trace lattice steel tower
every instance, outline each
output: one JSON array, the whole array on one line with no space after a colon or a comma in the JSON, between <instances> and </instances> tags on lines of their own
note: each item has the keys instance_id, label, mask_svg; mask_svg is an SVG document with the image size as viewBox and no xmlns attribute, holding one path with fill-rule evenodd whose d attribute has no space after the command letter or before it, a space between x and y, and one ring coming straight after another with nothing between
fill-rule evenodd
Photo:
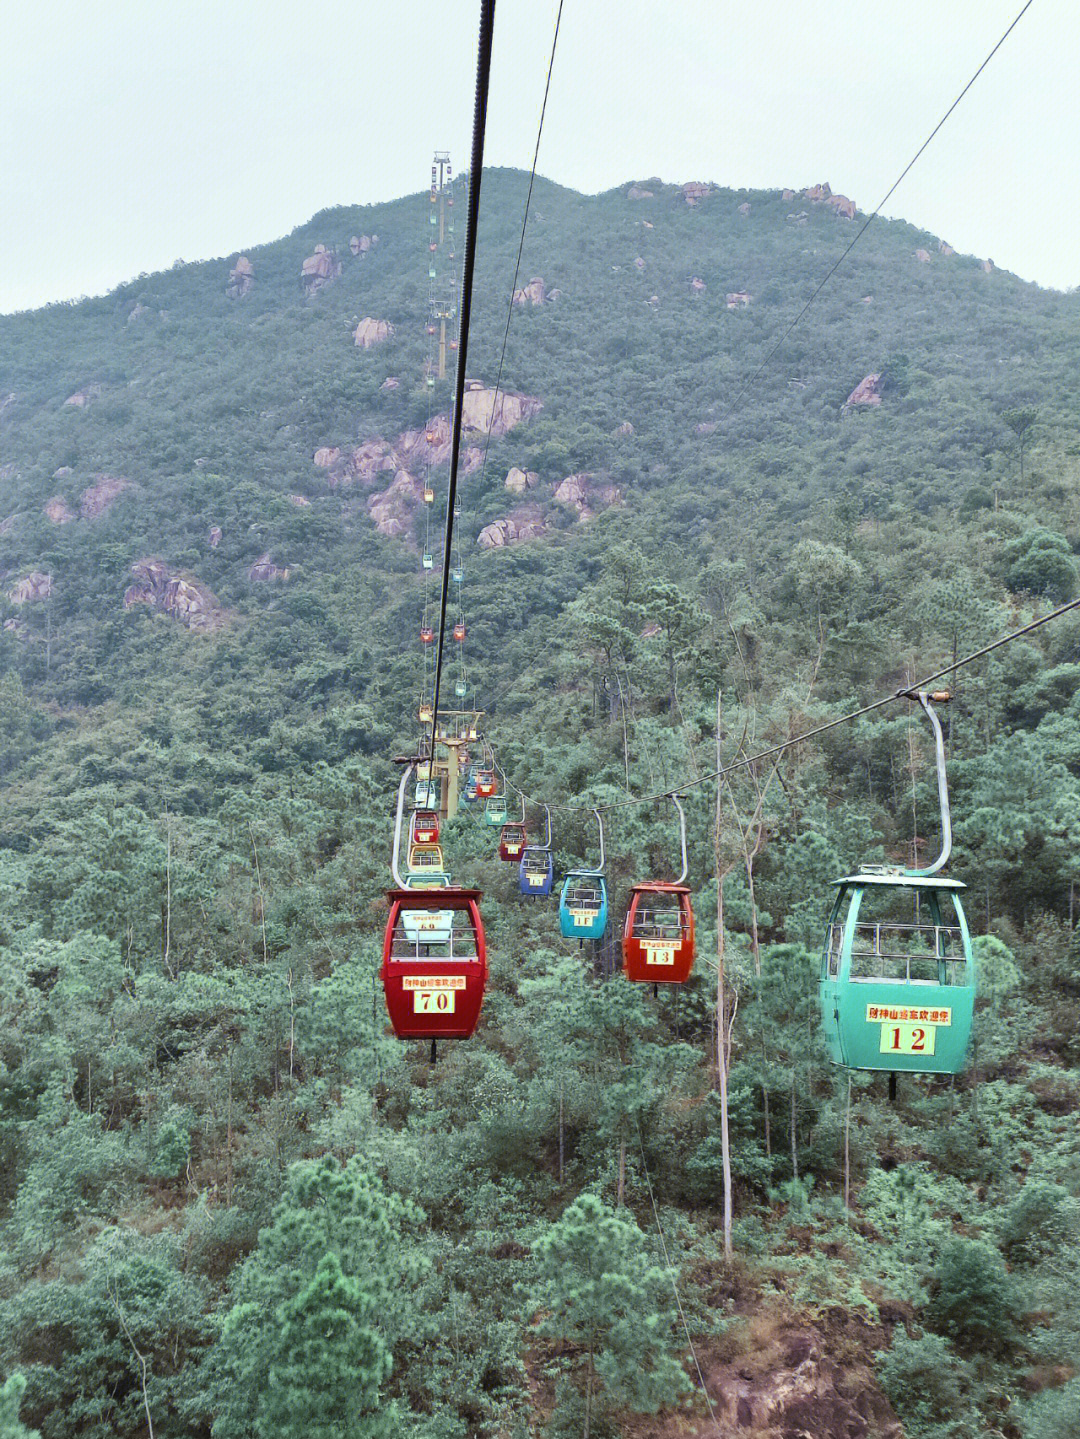
<instances>
[{"instance_id":1,"label":"lattice steel tower","mask_svg":"<svg viewBox=\"0 0 1080 1439\"><path fill-rule=\"evenodd\" d=\"M446 379L446 350L456 351L457 285L456 241L452 170L449 153L436 151L432 162L429 213L429 291L427 384L434 387L436 379Z\"/></svg>"}]
</instances>

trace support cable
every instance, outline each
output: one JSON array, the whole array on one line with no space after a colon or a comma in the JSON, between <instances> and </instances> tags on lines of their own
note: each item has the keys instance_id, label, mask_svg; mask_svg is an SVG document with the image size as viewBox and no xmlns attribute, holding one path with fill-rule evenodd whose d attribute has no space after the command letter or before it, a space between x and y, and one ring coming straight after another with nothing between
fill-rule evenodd
<instances>
[{"instance_id":1,"label":"support cable","mask_svg":"<svg viewBox=\"0 0 1080 1439\"><path fill-rule=\"evenodd\" d=\"M493 39L495 0L481 0L477 71L460 312L459 345L456 371L450 471L443 556L440 614L431 723L430 752L433 760L435 751L453 541L453 532L463 417L463 403L477 242L477 235Z\"/></svg>"},{"instance_id":2,"label":"support cable","mask_svg":"<svg viewBox=\"0 0 1080 1439\"><path fill-rule=\"evenodd\" d=\"M1034 1L1027 0L1021 9L894 182L884 196L818 285L803 306L737 393L721 416L720 423L726 422L760 375L764 371L861 239L887 202L926 150Z\"/></svg>"},{"instance_id":3,"label":"support cable","mask_svg":"<svg viewBox=\"0 0 1080 1439\"><path fill-rule=\"evenodd\" d=\"M851 722L903 698L916 698L918 690L928 690L934 682L1026 635L1067 613L1080 608L1080 597L1066 603L1021 627L958 659L913 684L903 686L890 694L812 728L770 747L699 776L671 789L598 806L566 804L551 804L552 809L568 812L591 812L596 807L602 812L673 798L710 781L722 778L738 770L747 768L844 724ZM524 799L535 804L544 804L506 778L507 785Z\"/></svg>"},{"instance_id":4,"label":"support cable","mask_svg":"<svg viewBox=\"0 0 1080 1439\"><path fill-rule=\"evenodd\" d=\"M635 1118L642 1164L653 1214L664 1256L665 1263L685 1335L694 1363L700 1387L708 1405L712 1423L720 1439L724 1439L716 1416L715 1409L696 1353L678 1288L674 1267L671 1262L665 1235L659 1216L650 1175L645 1155L640 1118L635 1112Z\"/></svg>"}]
</instances>

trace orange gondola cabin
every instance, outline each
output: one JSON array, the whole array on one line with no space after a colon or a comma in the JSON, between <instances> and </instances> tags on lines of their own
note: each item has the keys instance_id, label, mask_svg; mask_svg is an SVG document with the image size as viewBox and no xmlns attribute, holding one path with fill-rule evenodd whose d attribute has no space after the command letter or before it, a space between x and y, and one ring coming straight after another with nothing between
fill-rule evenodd
<instances>
[{"instance_id":1,"label":"orange gondola cabin","mask_svg":"<svg viewBox=\"0 0 1080 1439\"><path fill-rule=\"evenodd\" d=\"M695 929L689 887L683 884L655 881L637 884L633 888L624 926L623 943L623 967L627 979L638 982L682 984L690 977L695 951Z\"/></svg>"},{"instance_id":2,"label":"orange gondola cabin","mask_svg":"<svg viewBox=\"0 0 1080 1439\"><path fill-rule=\"evenodd\" d=\"M484 932L479 909L481 894L477 889L446 888L429 890L395 889L387 892L390 909L385 936L381 974L388 1013L395 1036L402 1038L468 1038L473 1034L480 1016L488 972ZM402 916L409 915L408 927Z\"/></svg>"}]
</instances>

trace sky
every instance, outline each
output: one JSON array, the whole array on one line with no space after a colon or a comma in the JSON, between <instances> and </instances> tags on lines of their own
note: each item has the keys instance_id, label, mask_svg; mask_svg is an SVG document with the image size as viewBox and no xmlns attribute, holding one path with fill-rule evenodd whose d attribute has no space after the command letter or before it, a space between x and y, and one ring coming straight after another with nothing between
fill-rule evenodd
<instances>
[{"instance_id":1,"label":"sky","mask_svg":"<svg viewBox=\"0 0 1080 1439\"><path fill-rule=\"evenodd\" d=\"M127 279L186 261L228 256L285 234L324 208L392 199L427 187L433 149L450 149L457 171L468 168L479 0L308 0L170 0L39 0L7 10L0 59L0 314L107 291ZM871 212L1020 9L1023 0L752 0L565 0L538 173L581 192L596 193L633 179L710 180L734 188L804 187L824 180ZM1080 187L1074 182L1080 139L1080 4L1075 0L1036 0L884 210L1043 286L1068 290L1080 284ZM558 0L498 0L485 164L526 168L531 164Z\"/></svg>"}]
</instances>

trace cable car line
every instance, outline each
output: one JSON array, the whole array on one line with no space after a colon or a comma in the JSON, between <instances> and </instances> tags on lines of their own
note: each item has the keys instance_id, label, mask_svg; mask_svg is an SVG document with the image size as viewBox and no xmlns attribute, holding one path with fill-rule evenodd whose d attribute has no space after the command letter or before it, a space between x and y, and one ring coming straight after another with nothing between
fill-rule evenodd
<instances>
[{"instance_id":1,"label":"cable car line","mask_svg":"<svg viewBox=\"0 0 1080 1439\"><path fill-rule=\"evenodd\" d=\"M495 416L510 327L521 264L527 226L550 87L553 66L561 21L564 0L559 0L538 128L512 284L510 294L495 387L495 399L488 428L478 485L482 492Z\"/></svg>"},{"instance_id":2,"label":"cable car line","mask_svg":"<svg viewBox=\"0 0 1080 1439\"><path fill-rule=\"evenodd\" d=\"M1080 598L1076 598L1019 628L954 661L912 685L903 687L862 707L825 722L775 745L703 774L671 789L596 806L602 812L673 798L712 780L722 778L735 771L749 767L830 730L864 716L903 698L915 698L918 690L928 690L933 683L1025 635L1080 607ZM500 767L500 772L508 786L524 799L536 804L544 803L513 783ZM594 805L551 804L550 808L566 812L592 812Z\"/></svg>"},{"instance_id":3,"label":"cable car line","mask_svg":"<svg viewBox=\"0 0 1080 1439\"><path fill-rule=\"evenodd\" d=\"M699 1384L707 1402L712 1422L719 1439L724 1439L716 1417L713 1401L708 1389L693 1342L679 1292L675 1274L658 1211L646 1158L639 1114L634 1112L642 1164L654 1219L660 1240L666 1266L684 1331L697 1373Z\"/></svg>"},{"instance_id":4,"label":"cable car line","mask_svg":"<svg viewBox=\"0 0 1080 1439\"><path fill-rule=\"evenodd\" d=\"M839 269L896 190L926 150L1034 1L1027 1L927 137L909 162L805 303L801 309L737 393L720 418L721 424L728 420L742 399L769 364Z\"/></svg>"},{"instance_id":5,"label":"cable car line","mask_svg":"<svg viewBox=\"0 0 1080 1439\"><path fill-rule=\"evenodd\" d=\"M456 501L463 415L463 405L476 252L495 9L495 0L481 0L481 13L464 253L451 449L451 464L448 490L439 619L430 738L430 752L433 759L435 754L448 599L452 564L453 526Z\"/></svg>"}]
</instances>

